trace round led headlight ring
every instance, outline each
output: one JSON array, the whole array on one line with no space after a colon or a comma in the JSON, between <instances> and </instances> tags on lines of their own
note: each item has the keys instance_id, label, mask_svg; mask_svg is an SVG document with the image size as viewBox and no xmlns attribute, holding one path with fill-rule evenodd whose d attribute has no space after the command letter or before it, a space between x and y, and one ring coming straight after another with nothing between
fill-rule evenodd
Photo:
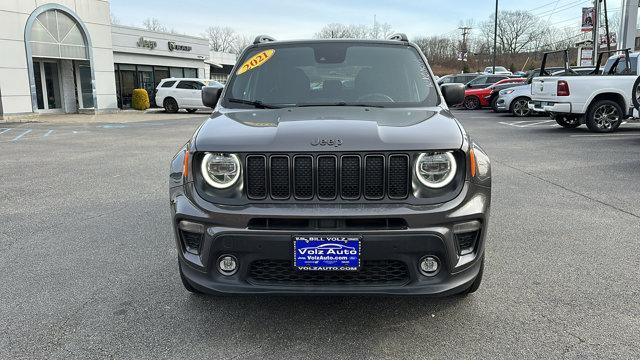
<instances>
[{"instance_id":1,"label":"round led headlight ring","mask_svg":"<svg viewBox=\"0 0 640 360\"><path fill-rule=\"evenodd\" d=\"M429 188L441 188L451 183L456 173L457 167L455 158L451 152L433 152L431 153L422 153L416 161L415 168L416 177L423 185Z\"/></svg>"},{"instance_id":2,"label":"round led headlight ring","mask_svg":"<svg viewBox=\"0 0 640 360\"><path fill-rule=\"evenodd\" d=\"M234 154L214 153L206 153L201 164L201 170L203 178L208 184L217 189L225 189L234 185L240 177L241 171L241 164L238 156Z\"/></svg>"}]
</instances>

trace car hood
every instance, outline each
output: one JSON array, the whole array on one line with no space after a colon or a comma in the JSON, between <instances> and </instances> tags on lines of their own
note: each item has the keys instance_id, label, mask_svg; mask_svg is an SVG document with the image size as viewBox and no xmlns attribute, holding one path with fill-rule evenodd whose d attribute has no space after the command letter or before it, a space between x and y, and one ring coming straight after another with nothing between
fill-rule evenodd
<instances>
[{"instance_id":1,"label":"car hood","mask_svg":"<svg viewBox=\"0 0 640 360\"><path fill-rule=\"evenodd\" d=\"M531 84L523 84L521 85L515 86L508 89L510 89L514 91L508 95L512 96L519 95L517 96L524 95L530 95Z\"/></svg>"},{"instance_id":2,"label":"car hood","mask_svg":"<svg viewBox=\"0 0 640 360\"><path fill-rule=\"evenodd\" d=\"M465 96L472 95L489 94L491 91L491 89L487 88L477 88L475 89L466 89L465 92Z\"/></svg>"},{"instance_id":3,"label":"car hood","mask_svg":"<svg viewBox=\"0 0 640 360\"><path fill-rule=\"evenodd\" d=\"M194 147L198 151L241 152L323 152L348 151L380 151L457 149L461 147L463 142L463 134L457 121L449 111L439 108L416 109L345 107L313 107L270 109L218 109L201 126L195 136ZM322 145L324 139L326 144Z\"/></svg>"}]
</instances>

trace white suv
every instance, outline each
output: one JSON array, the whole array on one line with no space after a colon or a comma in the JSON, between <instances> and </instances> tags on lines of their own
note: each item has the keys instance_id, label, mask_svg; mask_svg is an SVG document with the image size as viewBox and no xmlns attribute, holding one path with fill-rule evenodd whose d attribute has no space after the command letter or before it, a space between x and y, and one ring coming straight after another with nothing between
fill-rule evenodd
<instances>
[{"instance_id":1,"label":"white suv","mask_svg":"<svg viewBox=\"0 0 640 360\"><path fill-rule=\"evenodd\" d=\"M157 105L163 107L167 112L172 113L178 112L179 109L186 109L187 112L192 113L200 109L210 109L203 105L201 95L203 86L223 87L223 85L215 81L195 78L167 78L161 80L156 90L155 100Z\"/></svg>"}]
</instances>

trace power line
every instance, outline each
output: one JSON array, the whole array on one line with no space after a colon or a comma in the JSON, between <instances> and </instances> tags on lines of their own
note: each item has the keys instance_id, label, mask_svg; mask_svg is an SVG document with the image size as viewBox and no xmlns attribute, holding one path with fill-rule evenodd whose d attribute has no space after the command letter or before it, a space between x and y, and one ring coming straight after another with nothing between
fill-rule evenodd
<instances>
[{"instance_id":1,"label":"power line","mask_svg":"<svg viewBox=\"0 0 640 360\"><path fill-rule=\"evenodd\" d=\"M553 14L566 11L568 10L572 10L577 6L583 4L591 4L591 1L580 0L572 3L566 4L565 4L553 10L548 10L538 13L533 13L533 15L540 16L544 16L549 14Z\"/></svg>"},{"instance_id":2,"label":"power line","mask_svg":"<svg viewBox=\"0 0 640 360\"><path fill-rule=\"evenodd\" d=\"M557 1L552 1L550 2L529 10L531 12L535 11L535 10L543 8L555 3L557 4L558 1L556 0ZM561 1L561 2L566 0L558 0Z\"/></svg>"}]
</instances>

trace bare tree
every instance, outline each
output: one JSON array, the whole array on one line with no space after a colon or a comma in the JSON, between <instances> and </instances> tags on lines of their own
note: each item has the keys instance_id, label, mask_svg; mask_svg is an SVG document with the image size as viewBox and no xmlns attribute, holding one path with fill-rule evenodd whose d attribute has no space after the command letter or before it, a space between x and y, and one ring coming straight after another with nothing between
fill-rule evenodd
<instances>
[{"instance_id":1,"label":"bare tree","mask_svg":"<svg viewBox=\"0 0 640 360\"><path fill-rule=\"evenodd\" d=\"M156 18L148 18L143 21L143 25L147 30L154 31L163 32L167 32L167 28Z\"/></svg>"},{"instance_id":2,"label":"bare tree","mask_svg":"<svg viewBox=\"0 0 640 360\"><path fill-rule=\"evenodd\" d=\"M548 26L545 26L539 18L527 11L515 10L517 11L500 11L498 14L498 24L497 35L498 51L504 53L515 54L525 50L534 50L539 41L548 30ZM494 34L494 16L492 15L489 19L481 24L480 28L482 36L486 42L491 42Z\"/></svg>"},{"instance_id":3,"label":"bare tree","mask_svg":"<svg viewBox=\"0 0 640 360\"><path fill-rule=\"evenodd\" d=\"M253 37L251 37L244 35L238 34L235 39L235 40L232 45L232 50L229 52L233 53L238 54L242 52L245 48L252 44L253 40Z\"/></svg>"},{"instance_id":4,"label":"bare tree","mask_svg":"<svg viewBox=\"0 0 640 360\"><path fill-rule=\"evenodd\" d=\"M238 35L234 29L229 27L215 26L209 26L205 31L204 36L208 39L210 48L212 51L227 52L233 52L238 49L235 47L238 37Z\"/></svg>"},{"instance_id":5,"label":"bare tree","mask_svg":"<svg viewBox=\"0 0 640 360\"><path fill-rule=\"evenodd\" d=\"M331 23L326 25L318 32L313 36L316 38L353 38L362 39L385 38L392 34L393 32L391 25L387 23L379 23L375 22L372 26L357 24L349 24L347 25L339 23Z\"/></svg>"},{"instance_id":6,"label":"bare tree","mask_svg":"<svg viewBox=\"0 0 640 360\"><path fill-rule=\"evenodd\" d=\"M438 64L450 62L456 59L457 55L457 41L453 38L441 36L430 36L428 37L424 37L413 39L413 41L422 51L431 63Z\"/></svg>"},{"instance_id":7,"label":"bare tree","mask_svg":"<svg viewBox=\"0 0 640 360\"><path fill-rule=\"evenodd\" d=\"M117 18L113 12L110 12L110 20L111 24L118 25L122 24L121 23L120 19L118 17Z\"/></svg>"}]
</instances>

